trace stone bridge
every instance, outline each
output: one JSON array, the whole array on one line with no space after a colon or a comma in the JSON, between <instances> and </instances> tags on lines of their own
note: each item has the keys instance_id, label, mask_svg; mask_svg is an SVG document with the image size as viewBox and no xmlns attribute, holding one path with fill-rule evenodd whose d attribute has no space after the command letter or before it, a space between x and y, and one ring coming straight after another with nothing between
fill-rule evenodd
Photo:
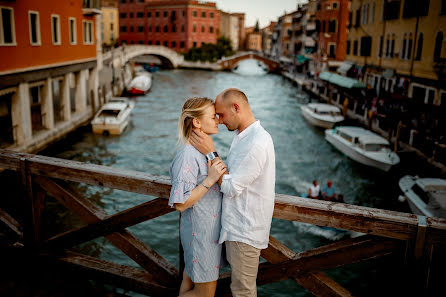
<instances>
[{"instance_id":1,"label":"stone bridge","mask_svg":"<svg viewBox=\"0 0 446 297\"><path fill-rule=\"evenodd\" d=\"M228 57L226 57L217 62L221 66L223 70L231 70L241 61L249 59L254 59L259 61L265 64L268 68L269 72L273 72L278 70L280 66L280 63L265 56L259 53L251 52L244 52Z\"/></svg>"}]
</instances>

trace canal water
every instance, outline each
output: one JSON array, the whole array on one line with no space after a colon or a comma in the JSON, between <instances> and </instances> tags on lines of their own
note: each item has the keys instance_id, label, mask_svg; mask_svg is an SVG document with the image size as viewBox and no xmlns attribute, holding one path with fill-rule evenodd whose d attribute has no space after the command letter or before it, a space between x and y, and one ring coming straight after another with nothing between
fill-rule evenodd
<instances>
[{"instance_id":1,"label":"canal water","mask_svg":"<svg viewBox=\"0 0 446 297\"><path fill-rule=\"evenodd\" d=\"M214 97L224 89L230 87L240 88L246 93L255 116L271 135L274 141L276 156L276 192L295 196L305 193L315 178L322 185L331 179L338 191L343 194L346 203L406 212L408 208L397 200L399 193L397 185L399 174L395 172L385 173L356 163L347 158L325 141L323 131L309 125L301 116L300 106L309 101L309 96L280 76L270 74L264 75L255 71L249 75L239 73L190 70L164 70L154 73L152 90L146 95L134 98L136 104L132 114L131 124L121 137L108 137L92 134L89 128L81 130L41 153L50 156L120 168L141 171L156 175L168 175L169 166L177 147L177 120L185 99L196 96ZM339 239L357 236L354 232L340 233L310 225L273 219L271 234L296 253L332 243ZM128 229L177 267L179 263L178 252L178 213L174 213L134 226ZM351 291L354 295L363 296L369 295L373 287L382 287L382 282L390 273L384 259L325 271L332 278ZM142 203L153 197L79 184L77 189L112 214ZM118 263L138 267L135 263L101 237L79 248L88 254ZM259 296L312 296L294 281L287 280L282 282L259 287ZM214 140L219 153L225 160L234 134L221 125ZM58 211L58 216L53 218L62 224L65 230L81 223L77 217L63 211L63 207L53 203L53 209Z\"/></svg>"}]
</instances>

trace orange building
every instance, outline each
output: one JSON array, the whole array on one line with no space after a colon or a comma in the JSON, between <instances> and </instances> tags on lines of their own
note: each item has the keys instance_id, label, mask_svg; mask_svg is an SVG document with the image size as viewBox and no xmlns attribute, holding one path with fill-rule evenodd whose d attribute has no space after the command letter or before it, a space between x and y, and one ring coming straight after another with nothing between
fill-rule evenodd
<instances>
[{"instance_id":1,"label":"orange building","mask_svg":"<svg viewBox=\"0 0 446 297\"><path fill-rule=\"evenodd\" d=\"M97 42L96 18L100 12L100 0L74 0L68 1L36 0L0 1L0 73L0 147L29 152L35 152L89 120L100 104L98 96L98 71L102 62L98 63L97 53L102 49Z\"/></svg>"},{"instance_id":2,"label":"orange building","mask_svg":"<svg viewBox=\"0 0 446 297\"><path fill-rule=\"evenodd\" d=\"M0 59L0 75L12 70L16 72L20 69L24 70L47 65L60 65L88 59L96 59L95 21L93 14L83 14L82 1L48 1L21 0L19 1L0 1L2 12L6 17L2 23L4 37L11 37L0 42L0 57L8 57L8 59Z\"/></svg>"},{"instance_id":3,"label":"orange building","mask_svg":"<svg viewBox=\"0 0 446 297\"><path fill-rule=\"evenodd\" d=\"M318 54L320 58L320 62L324 63L328 61L328 66L331 66L329 62L333 61L332 65L335 66L345 60L346 56L347 38L348 31L347 27L349 19L350 0L321 0L317 5L317 9L315 14L316 22L316 29L318 32Z\"/></svg>"}]
</instances>

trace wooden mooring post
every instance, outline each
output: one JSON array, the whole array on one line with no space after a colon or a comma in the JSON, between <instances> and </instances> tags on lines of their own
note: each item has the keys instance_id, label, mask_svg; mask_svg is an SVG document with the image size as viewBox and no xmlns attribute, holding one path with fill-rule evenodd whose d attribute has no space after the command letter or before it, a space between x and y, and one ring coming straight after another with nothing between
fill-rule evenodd
<instances>
[{"instance_id":1,"label":"wooden mooring post","mask_svg":"<svg viewBox=\"0 0 446 297\"><path fill-rule=\"evenodd\" d=\"M15 234L18 242L7 247L8 257L32 256L35 271L50 269L69 269L79 277L94 280L151 296L177 296L183 267L181 246L179 270L125 228L175 211L167 205L171 185L168 177L49 157L0 150L0 168L15 171L19 174L23 190L24 203L23 212L23 235L18 220L0 208L0 222ZM421 217L411 214L333 202L276 194L274 216L278 219L307 223L363 233L363 235L298 253L292 251L272 236L267 249L263 250L261 256L267 261L260 264L257 282L259 286L291 278L315 296L352 296L351 292L326 274L325 270L391 255L400 255L401 265L406 271L401 272L410 276L408 292L416 292L427 297L444 276L446 241L446 220L437 218ZM109 214L71 187L67 182L75 182L121 190L158 197L136 206L114 214ZM84 225L47 238L41 232L42 210L45 195L50 195L83 220ZM69 248L103 236L143 269L139 269L110 262L73 252ZM217 295L229 296L230 273L223 273L219 277Z\"/></svg>"}]
</instances>

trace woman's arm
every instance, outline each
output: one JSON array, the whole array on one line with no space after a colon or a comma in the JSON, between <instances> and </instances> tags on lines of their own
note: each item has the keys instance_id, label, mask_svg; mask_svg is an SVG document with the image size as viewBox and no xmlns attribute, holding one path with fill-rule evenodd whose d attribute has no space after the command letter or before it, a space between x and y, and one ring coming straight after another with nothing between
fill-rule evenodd
<instances>
[{"instance_id":1,"label":"woman's arm","mask_svg":"<svg viewBox=\"0 0 446 297\"><path fill-rule=\"evenodd\" d=\"M204 196L210 187L212 187L218 180L222 174L226 171L226 167L224 163L220 160L215 162L211 165L211 161L208 161L208 176L202 183L198 185L192 190L190 195L184 203L175 203L174 206L178 212L182 212L192 206Z\"/></svg>"}]
</instances>

